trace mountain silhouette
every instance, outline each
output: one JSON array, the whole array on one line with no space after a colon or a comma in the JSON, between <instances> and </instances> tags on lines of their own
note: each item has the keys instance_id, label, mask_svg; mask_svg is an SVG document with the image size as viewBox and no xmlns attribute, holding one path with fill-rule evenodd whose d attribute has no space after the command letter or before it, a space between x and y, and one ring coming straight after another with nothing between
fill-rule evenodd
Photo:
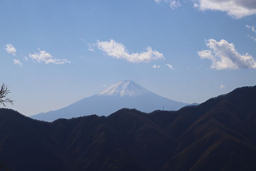
<instances>
[{"instance_id":1,"label":"mountain silhouette","mask_svg":"<svg viewBox=\"0 0 256 171\"><path fill-rule=\"evenodd\" d=\"M59 170L66 171L71 170L80 171L84 170L91 171L129 171L127 170L139 171L143 170L150 171L212 171L221 170L244 171L256 171L256 136L255 132L256 128L256 86L254 87L246 87L237 89L225 95L210 99L202 104L185 107L177 111L155 111L151 113L144 113L134 109L122 109L108 116L101 116L93 115L70 119L60 119L53 122L46 122L34 120L24 116L15 111L8 109L0 109L0 168L3 170L19 171L23 170L30 171L54 171Z\"/></svg>"},{"instance_id":2,"label":"mountain silhouette","mask_svg":"<svg viewBox=\"0 0 256 171\"><path fill-rule=\"evenodd\" d=\"M35 119L47 121L52 121L61 118L67 118L65 119L71 118L93 114L102 115L108 115L122 108L134 108L141 111L146 112L151 112L155 110L163 109L168 110L177 110L186 105L188 105L184 103L175 101L159 96L144 88L132 81L126 80L112 85L96 95L89 97L83 99L68 106L55 111L52 111L35 115L32 117Z\"/></svg>"}]
</instances>

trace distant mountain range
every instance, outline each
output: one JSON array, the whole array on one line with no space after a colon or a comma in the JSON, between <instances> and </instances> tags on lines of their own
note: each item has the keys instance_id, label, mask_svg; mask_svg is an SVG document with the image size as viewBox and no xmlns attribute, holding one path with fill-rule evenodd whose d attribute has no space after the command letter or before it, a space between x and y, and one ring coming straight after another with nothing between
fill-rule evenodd
<instances>
[{"instance_id":1,"label":"distant mountain range","mask_svg":"<svg viewBox=\"0 0 256 171\"><path fill-rule=\"evenodd\" d=\"M0 109L0 170L13 171L54 171L58 170L65 171L103 171L205 171L255 171L256 169L256 93L256 86L254 87L246 87L237 89L230 93L209 100L199 105L185 107L177 111L156 111L148 114L132 109L122 109L108 116L98 116L94 115L71 119L60 119L51 123L34 120L24 116L15 111L7 109Z\"/></svg>"},{"instance_id":2,"label":"distant mountain range","mask_svg":"<svg viewBox=\"0 0 256 171\"><path fill-rule=\"evenodd\" d=\"M188 104L179 102L162 97L144 88L132 81L127 80L125 81L121 81L107 88L98 94L90 97L85 98L68 106L55 111L52 111L35 115L32 118L45 121L52 121L61 118L71 118L88 115L94 114L101 115L108 115L122 108L133 108L145 112L151 112L155 110L165 109L166 110L177 110Z\"/></svg>"}]
</instances>

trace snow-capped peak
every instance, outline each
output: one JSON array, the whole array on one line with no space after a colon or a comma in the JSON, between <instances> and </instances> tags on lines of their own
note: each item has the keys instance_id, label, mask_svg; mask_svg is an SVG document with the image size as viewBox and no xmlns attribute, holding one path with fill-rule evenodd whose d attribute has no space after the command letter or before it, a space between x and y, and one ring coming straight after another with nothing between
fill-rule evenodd
<instances>
[{"instance_id":1,"label":"snow-capped peak","mask_svg":"<svg viewBox=\"0 0 256 171\"><path fill-rule=\"evenodd\" d=\"M133 82L134 81L126 80L125 81L121 81L117 83L112 85L101 92L100 91L99 95L112 96L136 96L144 94L148 92L148 90L147 90Z\"/></svg>"}]
</instances>

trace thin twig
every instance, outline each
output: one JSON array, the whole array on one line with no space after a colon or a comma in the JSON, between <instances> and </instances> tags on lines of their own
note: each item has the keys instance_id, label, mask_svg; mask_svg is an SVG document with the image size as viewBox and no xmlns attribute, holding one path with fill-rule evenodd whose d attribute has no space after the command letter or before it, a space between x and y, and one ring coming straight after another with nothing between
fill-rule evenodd
<instances>
[{"instance_id":1,"label":"thin twig","mask_svg":"<svg viewBox=\"0 0 256 171\"><path fill-rule=\"evenodd\" d=\"M12 100L8 98L7 97L8 94L11 93L10 91L5 84L2 84L1 88L0 89L0 105L6 106L7 103L13 104L13 100Z\"/></svg>"}]
</instances>

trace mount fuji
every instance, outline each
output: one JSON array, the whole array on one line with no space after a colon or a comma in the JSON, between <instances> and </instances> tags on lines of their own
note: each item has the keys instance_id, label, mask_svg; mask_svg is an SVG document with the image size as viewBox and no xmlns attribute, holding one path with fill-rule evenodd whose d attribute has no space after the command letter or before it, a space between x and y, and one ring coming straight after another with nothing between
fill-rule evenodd
<instances>
[{"instance_id":1,"label":"mount fuji","mask_svg":"<svg viewBox=\"0 0 256 171\"><path fill-rule=\"evenodd\" d=\"M87 115L96 114L101 116L108 115L122 108L134 108L141 111L146 112L151 112L155 110L165 109L166 110L176 110L186 105L185 103L172 100L165 98L154 93L146 89L132 81L127 80L121 81L107 88L101 92L95 95L83 99L68 106L55 111L51 111L46 113L42 113L32 116L32 118L40 120L49 121L53 121L60 118L66 118L66 119L83 116Z\"/></svg>"}]
</instances>

